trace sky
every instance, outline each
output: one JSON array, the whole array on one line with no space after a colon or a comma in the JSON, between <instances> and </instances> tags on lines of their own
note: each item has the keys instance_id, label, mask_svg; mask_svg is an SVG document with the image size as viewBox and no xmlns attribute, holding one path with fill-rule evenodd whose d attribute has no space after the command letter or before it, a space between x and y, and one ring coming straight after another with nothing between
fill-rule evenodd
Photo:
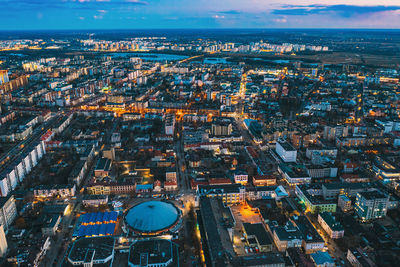
<instances>
[{"instance_id":1,"label":"sky","mask_svg":"<svg viewBox=\"0 0 400 267\"><path fill-rule=\"evenodd\" d=\"M0 0L0 20L3 30L81 29L158 29L171 28L175 29L190 28L320 28L381 28L400 29L400 0L257 0Z\"/></svg>"}]
</instances>

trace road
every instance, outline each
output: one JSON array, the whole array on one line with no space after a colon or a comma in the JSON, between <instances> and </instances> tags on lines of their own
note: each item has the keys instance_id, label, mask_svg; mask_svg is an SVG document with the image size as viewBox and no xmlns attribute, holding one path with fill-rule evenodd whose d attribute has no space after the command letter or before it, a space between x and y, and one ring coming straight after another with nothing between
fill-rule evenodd
<instances>
[{"instance_id":1,"label":"road","mask_svg":"<svg viewBox=\"0 0 400 267\"><path fill-rule=\"evenodd\" d=\"M19 156L25 153L31 144L40 140L40 137L44 134L50 129L60 116L56 115L51 117L48 121L44 123L41 127L39 126L35 128L30 136L26 139L21 141L17 144L4 155L0 158L0 166L6 166L7 163L12 162Z\"/></svg>"},{"instance_id":2,"label":"road","mask_svg":"<svg viewBox=\"0 0 400 267\"><path fill-rule=\"evenodd\" d=\"M324 240L325 241L325 245L327 246L330 253L334 258L342 260L346 262L347 261L346 256L346 254L339 249L334 240L330 238L330 237L322 228L316 219L308 213L303 214L308 218L313 225Z\"/></svg>"},{"instance_id":3,"label":"road","mask_svg":"<svg viewBox=\"0 0 400 267\"><path fill-rule=\"evenodd\" d=\"M187 174L187 169L184 150L184 143L182 131L182 125L179 123L177 126L178 134L179 132L179 137L176 142L175 147L176 145L175 151L176 149L176 157L178 176L179 193L184 194L190 193L192 192L188 175Z\"/></svg>"},{"instance_id":4,"label":"road","mask_svg":"<svg viewBox=\"0 0 400 267\"><path fill-rule=\"evenodd\" d=\"M60 222L59 229L56 233L56 235L52 237L50 248L46 254L44 259L42 262L43 266L56 266L55 261L56 259L58 264L60 263L67 247L67 245L70 241L73 233L73 228L69 228L72 221L75 217L75 212L79 206L82 199L82 195L80 193L75 200L70 200L71 207L69 212L64 216L62 217L62 221Z\"/></svg>"}]
</instances>

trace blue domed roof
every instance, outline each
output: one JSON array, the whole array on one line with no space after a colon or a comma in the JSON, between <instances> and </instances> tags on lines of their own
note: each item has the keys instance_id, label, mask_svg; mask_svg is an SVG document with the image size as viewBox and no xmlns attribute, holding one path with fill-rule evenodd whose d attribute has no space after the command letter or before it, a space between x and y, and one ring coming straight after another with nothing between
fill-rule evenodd
<instances>
[{"instance_id":1,"label":"blue domed roof","mask_svg":"<svg viewBox=\"0 0 400 267\"><path fill-rule=\"evenodd\" d=\"M135 231L150 233L151 232L158 232L169 228L173 225L178 221L180 215L178 210L172 203L159 201L147 201L139 204L131 208L126 215L125 219L127 224Z\"/></svg>"}]
</instances>

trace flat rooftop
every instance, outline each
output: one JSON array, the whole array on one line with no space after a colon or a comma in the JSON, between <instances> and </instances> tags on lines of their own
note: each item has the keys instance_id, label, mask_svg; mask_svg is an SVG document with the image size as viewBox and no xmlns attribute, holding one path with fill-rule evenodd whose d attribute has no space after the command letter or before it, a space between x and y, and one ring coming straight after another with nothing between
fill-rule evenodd
<instances>
[{"instance_id":1,"label":"flat rooftop","mask_svg":"<svg viewBox=\"0 0 400 267\"><path fill-rule=\"evenodd\" d=\"M296 150L290 143L285 140L278 140L277 142L287 151L296 151Z\"/></svg>"},{"instance_id":2,"label":"flat rooftop","mask_svg":"<svg viewBox=\"0 0 400 267\"><path fill-rule=\"evenodd\" d=\"M178 246L169 240L161 239L154 239L152 240L142 240L135 243L130 247L129 258L129 262L135 264L133 265L146 266L152 264L161 264L166 263L171 260L174 262L170 266L178 266L178 258L177 252Z\"/></svg>"},{"instance_id":3,"label":"flat rooftop","mask_svg":"<svg viewBox=\"0 0 400 267\"><path fill-rule=\"evenodd\" d=\"M94 250L95 251L93 260L99 260L107 258L113 254L115 241L113 237L92 237L90 238L85 238L79 239L73 243L72 247L68 255L68 260L76 262L83 262L87 256L87 253Z\"/></svg>"}]
</instances>

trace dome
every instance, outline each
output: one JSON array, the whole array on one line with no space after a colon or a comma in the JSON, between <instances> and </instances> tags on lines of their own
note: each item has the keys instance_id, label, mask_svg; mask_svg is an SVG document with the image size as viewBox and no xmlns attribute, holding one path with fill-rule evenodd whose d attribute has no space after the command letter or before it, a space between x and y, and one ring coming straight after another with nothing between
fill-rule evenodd
<instances>
[{"instance_id":1,"label":"dome","mask_svg":"<svg viewBox=\"0 0 400 267\"><path fill-rule=\"evenodd\" d=\"M157 233L161 232L166 231L175 225L178 221L180 217L180 211L172 203L160 201L147 201L139 204L131 208L125 216L125 220L127 224L132 230L136 232L147 233Z\"/></svg>"}]
</instances>

